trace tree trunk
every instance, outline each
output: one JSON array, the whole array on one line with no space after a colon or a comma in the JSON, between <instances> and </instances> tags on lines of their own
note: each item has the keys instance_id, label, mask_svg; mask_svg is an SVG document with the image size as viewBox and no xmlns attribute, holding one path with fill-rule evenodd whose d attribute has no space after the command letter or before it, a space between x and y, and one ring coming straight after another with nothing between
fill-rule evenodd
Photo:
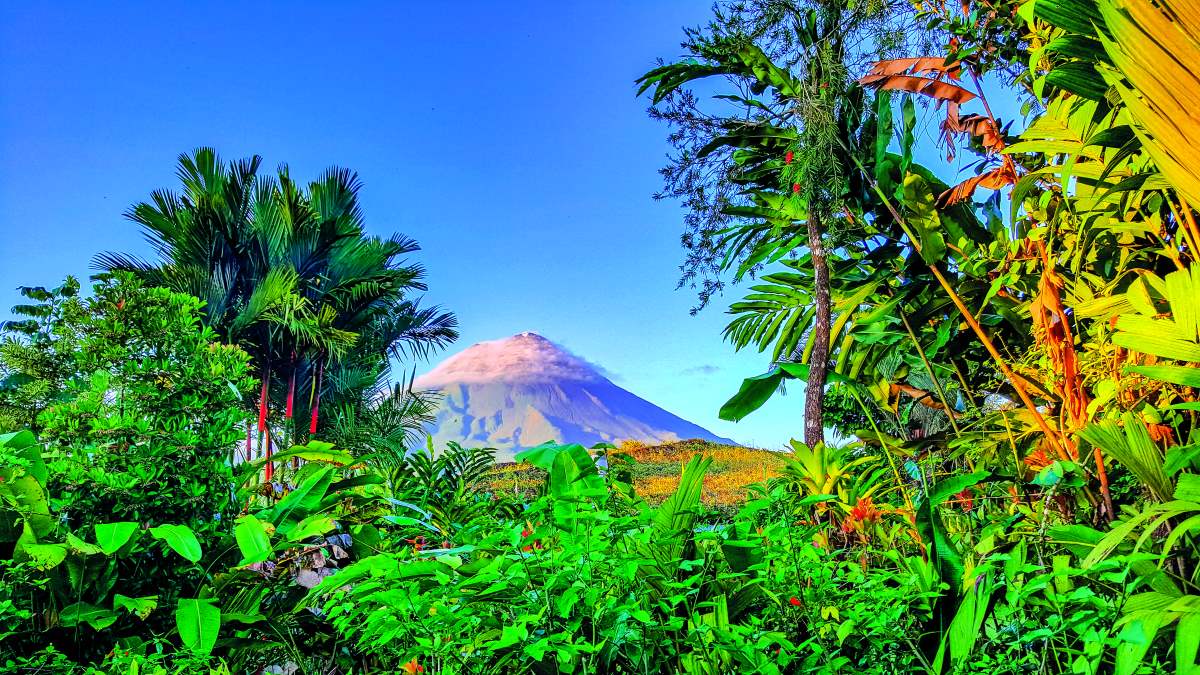
<instances>
[{"instance_id":1,"label":"tree trunk","mask_svg":"<svg viewBox=\"0 0 1200 675\"><path fill-rule=\"evenodd\" d=\"M804 442L811 447L824 440L823 403L829 357L831 309L829 270L821 234L820 217L811 212L807 222L808 245L814 269L814 288L815 312L813 328L809 338L812 343L809 360L809 373L805 393Z\"/></svg>"}]
</instances>

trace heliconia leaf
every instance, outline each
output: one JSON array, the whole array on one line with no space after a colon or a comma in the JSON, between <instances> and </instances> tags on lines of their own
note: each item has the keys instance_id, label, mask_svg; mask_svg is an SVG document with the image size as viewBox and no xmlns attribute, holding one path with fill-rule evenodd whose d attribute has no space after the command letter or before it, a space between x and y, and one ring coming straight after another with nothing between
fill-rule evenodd
<instances>
[{"instance_id":1,"label":"heliconia leaf","mask_svg":"<svg viewBox=\"0 0 1200 675\"><path fill-rule=\"evenodd\" d=\"M988 116L976 114L948 116L943 124L943 129L947 134L962 133L979 139L982 146L989 154L1000 152L1005 148L1005 142L995 120Z\"/></svg>"},{"instance_id":2,"label":"heliconia leaf","mask_svg":"<svg viewBox=\"0 0 1200 675\"><path fill-rule=\"evenodd\" d=\"M269 536L264 523L251 515L245 515L238 518L234 531L235 539L243 558L238 565L246 565L266 561L271 557L272 549Z\"/></svg>"},{"instance_id":3,"label":"heliconia leaf","mask_svg":"<svg viewBox=\"0 0 1200 675\"><path fill-rule=\"evenodd\" d=\"M320 505L321 501L325 496L335 474L334 470L329 466L308 465L304 468L315 467L314 471L303 480L278 503L269 511L269 520L278 527L282 526L288 519L301 520L311 515Z\"/></svg>"},{"instance_id":4,"label":"heliconia leaf","mask_svg":"<svg viewBox=\"0 0 1200 675\"><path fill-rule=\"evenodd\" d=\"M112 625L120 617L116 611L99 607L83 602L77 602L62 609L59 614L59 620L65 627L73 627L85 622L95 630L102 630Z\"/></svg>"},{"instance_id":5,"label":"heliconia leaf","mask_svg":"<svg viewBox=\"0 0 1200 675\"><path fill-rule=\"evenodd\" d=\"M996 190L1016 182L1015 165L1011 157L1005 156L1001 165L987 172L970 178L942 193L938 199L939 206L943 207L965 201L970 199L977 188L982 187L988 189Z\"/></svg>"},{"instance_id":6,"label":"heliconia leaf","mask_svg":"<svg viewBox=\"0 0 1200 675\"><path fill-rule=\"evenodd\" d=\"M769 373L745 379L738 392L722 406L719 412L719 418L723 420L738 421L763 405L777 390L784 377L783 371L777 370Z\"/></svg>"},{"instance_id":7,"label":"heliconia leaf","mask_svg":"<svg viewBox=\"0 0 1200 675\"><path fill-rule=\"evenodd\" d=\"M212 599L180 599L176 611L176 626L185 647L198 655L206 656L213 651L220 626L221 612Z\"/></svg>"},{"instance_id":8,"label":"heliconia leaf","mask_svg":"<svg viewBox=\"0 0 1200 675\"><path fill-rule=\"evenodd\" d=\"M913 75L922 75L926 74L945 75L953 79L958 79L961 66L958 62L947 63L943 57L913 57L909 58L900 58L876 62L866 77L883 77L906 73Z\"/></svg>"},{"instance_id":9,"label":"heliconia leaf","mask_svg":"<svg viewBox=\"0 0 1200 675\"><path fill-rule=\"evenodd\" d=\"M333 444L321 441L312 440L304 445L296 445L285 451L274 454L274 461L281 461L296 458L311 462L320 462L344 466L354 464L356 460L353 455L345 451L335 448Z\"/></svg>"},{"instance_id":10,"label":"heliconia leaf","mask_svg":"<svg viewBox=\"0 0 1200 675\"><path fill-rule=\"evenodd\" d=\"M304 519L287 532L287 538L289 542L300 542L335 530L337 526L333 518L325 515L315 514Z\"/></svg>"},{"instance_id":11,"label":"heliconia leaf","mask_svg":"<svg viewBox=\"0 0 1200 675\"><path fill-rule=\"evenodd\" d=\"M115 553L127 543L138 529L138 522L119 522L117 523L110 523L94 524L94 530L97 542L104 554L111 555Z\"/></svg>"},{"instance_id":12,"label":"heliconia leaf","mask_svg":"<svg viewBox=\"0 0 1200 675\"><path fill-rule=\"evenodd\" d=\"M158 596L148 596L133 598L118 593L114 595L113 604L113 610L123 609L143 620L147 618L157 606L158 602Z\"/></svg>"},{"instance_id":13,"label":"heliconia leaf","mask_svg":"<svg viewBox=\"0 0 1200 675\"><path fill-rule=\"evenodd\" d=\"M940 101L949 101L960 105L973 99L976 95L960 86L933 79L903 75L896 75L883 78L863 78L860 82L866 86L871 86L877 89L903 91L928 97Z\"/></svg>"},{"instance_id":14,"label":"heliconia leaf","mask_svg":"<svg viewBox=\"0 0 1200 675\"><path fill-rule=\"evenodd\" d=\"M878 61L868 73L857 81L863 86L875 89L905 91L941 101L951 102L960 105L974 99L976 95L960 86L943 80L942 78L957 79L961 66L956 62L946 64L944 59L933 57L923 57Z\"/></svg>"},{"instance_id":15,"label":"heliconia leaf","mask_svg":"<svg viewBox=\"0 0 1200 675\"><path fill-rule=\"evenodd\" d=\"M194 532L186 526L171 524L150 528L151 535L165 542L168 547L186 559L194 563L199 561L202 556L201 546Z\"/></svg>"}]
</instances>

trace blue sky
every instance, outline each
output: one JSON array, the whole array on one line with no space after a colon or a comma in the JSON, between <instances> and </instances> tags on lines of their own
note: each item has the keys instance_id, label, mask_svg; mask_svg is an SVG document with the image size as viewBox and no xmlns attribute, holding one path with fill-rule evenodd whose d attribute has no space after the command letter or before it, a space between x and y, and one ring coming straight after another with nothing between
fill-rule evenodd
<instances>
[{"instance_id":1,"label":"blue sky","mask_svg":"<svg viewBox=\"0 0 1200 675\"><path fill-rule=\"evenodd\" d=\"M362 197L369 227L375 233L403 232L421 242L430 288L427 299L457 312L463 333L458 348L528 330L536 331L607 369L618 384L714 432L772 448L802 433L802 396L782 396L738 425L717 420L717 411L743 378L766 369L763 355L735 352L720 338L730 294L697 317L688 316L695 292L676 289L682 212L676 204L652 202L665 152L666 128L648 119L632 81L658 58L677 55L682 27L707 20L708 2L652 2L550 3L132 3L6 3L0 10L0 315L17 302L16 285L55 285L66 273L86 277L92 255L103 249L146 252L137 230L121 213L159 187L174 187L175 155L200 145L212 145L227 158L262 154L268 167L287 162L294 177L308 179L331 164L356 169L365 184Z\"/></svg>"}]
</instances>

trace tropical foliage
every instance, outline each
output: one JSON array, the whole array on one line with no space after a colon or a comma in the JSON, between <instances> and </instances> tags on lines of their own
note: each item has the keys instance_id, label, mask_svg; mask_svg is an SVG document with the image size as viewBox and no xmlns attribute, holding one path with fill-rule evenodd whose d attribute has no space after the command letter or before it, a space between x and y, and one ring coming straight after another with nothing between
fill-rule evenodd
<instances>
[{"instance_id":1,"label":"tropical foliage","mask_svg":"<svg viewBox=\"0 0 1200 675\"><path fill-rule=\"evenodd\" d=\"M391 424L391 434L407 441L434 406L427 398L387 386L391 360L425 355L456 339L456 317L435 307L423 307L414 293L426 290L423 267L404 258L420 249L416 242L398 234L386 239L367 235L357 195L362 186L354 172L332 167L305 188L296 182L285 165L273 177L260 174L260 156L224 163L212 148L201 148L179 157L177 171L183 191L155 190L150 201L134 205L126 216L141 227L160 260L152 263L121 252L97 255L96 263L101 269L130 271L148 283L201 298L204 321L225 342L245 347L261 380L257 434L260 455L269 453L273 435L277 444L304 440L321 429L319 409L323 404L343 437L351 426ZM376 410L379 399L387 399L383 410Z\"/></svg>"},{"instance_id":2,"label":"tropical foliage","mask_svg":"<svg viewBox=\"0 0 1200 675\"><path fill-rule=\"evenodd\" d=\"M366 236L352 173L334 169L303 189L287 173L260 176L258 158L225 164L209 149L180 157L181 193L159 192L129 212L154 244L157 262L106 253L90 295L72 278L55 289L26 288L0 343L0 671L62 673L865 673L1121 675L1200 672L1200 290L1196 94L1200 15L1182 0L968 0L962 3L768 1L719 4L709 25L686 31L682 58L655 66L637 81L674 143L663 195L684 201L685 282L699 284L701 306L736 290L725 339L763 354L767 372L746 378L719 413L742 420L790 384L804 383L803 437L778 454L680 443L660 448L540 444L497 469L491 449L423 444L419 426L438 402L404 383L384 386L390 359L417 356L454 339L453 317L417 303L423 287L411 240ZM940 155L962 159L968 175L951 176ZM298 393L312 417L295 423Z\"/></svg>"}]
</instances>

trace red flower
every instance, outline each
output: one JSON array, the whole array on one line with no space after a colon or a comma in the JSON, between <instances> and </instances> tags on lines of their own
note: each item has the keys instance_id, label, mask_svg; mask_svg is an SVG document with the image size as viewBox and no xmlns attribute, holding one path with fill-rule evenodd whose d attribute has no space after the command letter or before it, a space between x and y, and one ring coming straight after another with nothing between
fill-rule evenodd
<instances>
[{"instance_id":1,"label":"red flower","mask_svg":"<svg viewBox=\"0 0 1200 675\"><path fill-rule=\"evenodd\" d=\"M794 157L794 151L788 151L785 155L785 164L789 164L793 161Z\"/></svg>"},{"instance_id":2,"label":"red flower","mask_svg":"<svg viewBox=\"0 0 1200 675\"><path fill-rule=\"evenodd\" d=\"M851 508L850 515L851 519L862 522L869 525L879 521L882 513L873 503L871 497L858 499L855 507Z\"/></svg>"},{"instance_id":3,"label":"red flower","mask_svg":"<svg viewBox=\"0 0 1200 675\"><path fill-rule=\"evenodd\" d=\"M797 607L801 606L801 602L797 597L793 596L788 600L790 604Z\"/></svg>"},{"instance_id":4,"label":"red flower","mask_svg":"<svg viewBox=\"0 0 1200 675\"><path fill-rule=\"evenodd\" d=\"M530 545L526 545L521 547L522 552L529 552L535 550L540 550L544 547L539 539L534 539ZM526 527L521 531L521 536L523 539L531 537L534 531L534 526L530 521L526 521Z\"/></svg>"},{"instance_id":5,"label":"red flower","mask_svg":"<svg viewBox=\"0 0 1200 675\"><path fill-rule=\"evenodd\" d=\"M956 499L962 506L965 511L970 511L974 509L973 492L972 488L969 487L954 495Z\"/></svg>"},{"instance_id":6,"label":"red flower","mask_svg":"<svg viewBox=\"0 0 1200 675\"><path fill-rule=\"evenodd\" d=\"M801 189L800 183L796 183L792 185L792 190L794 194L799 193Z\"/></svg>"},{"instance_id":7,"label":"red flower","mask_svg":"<svg viewBox=\"0 0 1200 675\"><path fill-rule=\"evenodd\" d=\"M1035 471L1039 471L1049 466L1053 461L1047 455L1043 449L1038 448L1023 459L1023 462L1030 468Z\"/></svg>"}]
</instances>

